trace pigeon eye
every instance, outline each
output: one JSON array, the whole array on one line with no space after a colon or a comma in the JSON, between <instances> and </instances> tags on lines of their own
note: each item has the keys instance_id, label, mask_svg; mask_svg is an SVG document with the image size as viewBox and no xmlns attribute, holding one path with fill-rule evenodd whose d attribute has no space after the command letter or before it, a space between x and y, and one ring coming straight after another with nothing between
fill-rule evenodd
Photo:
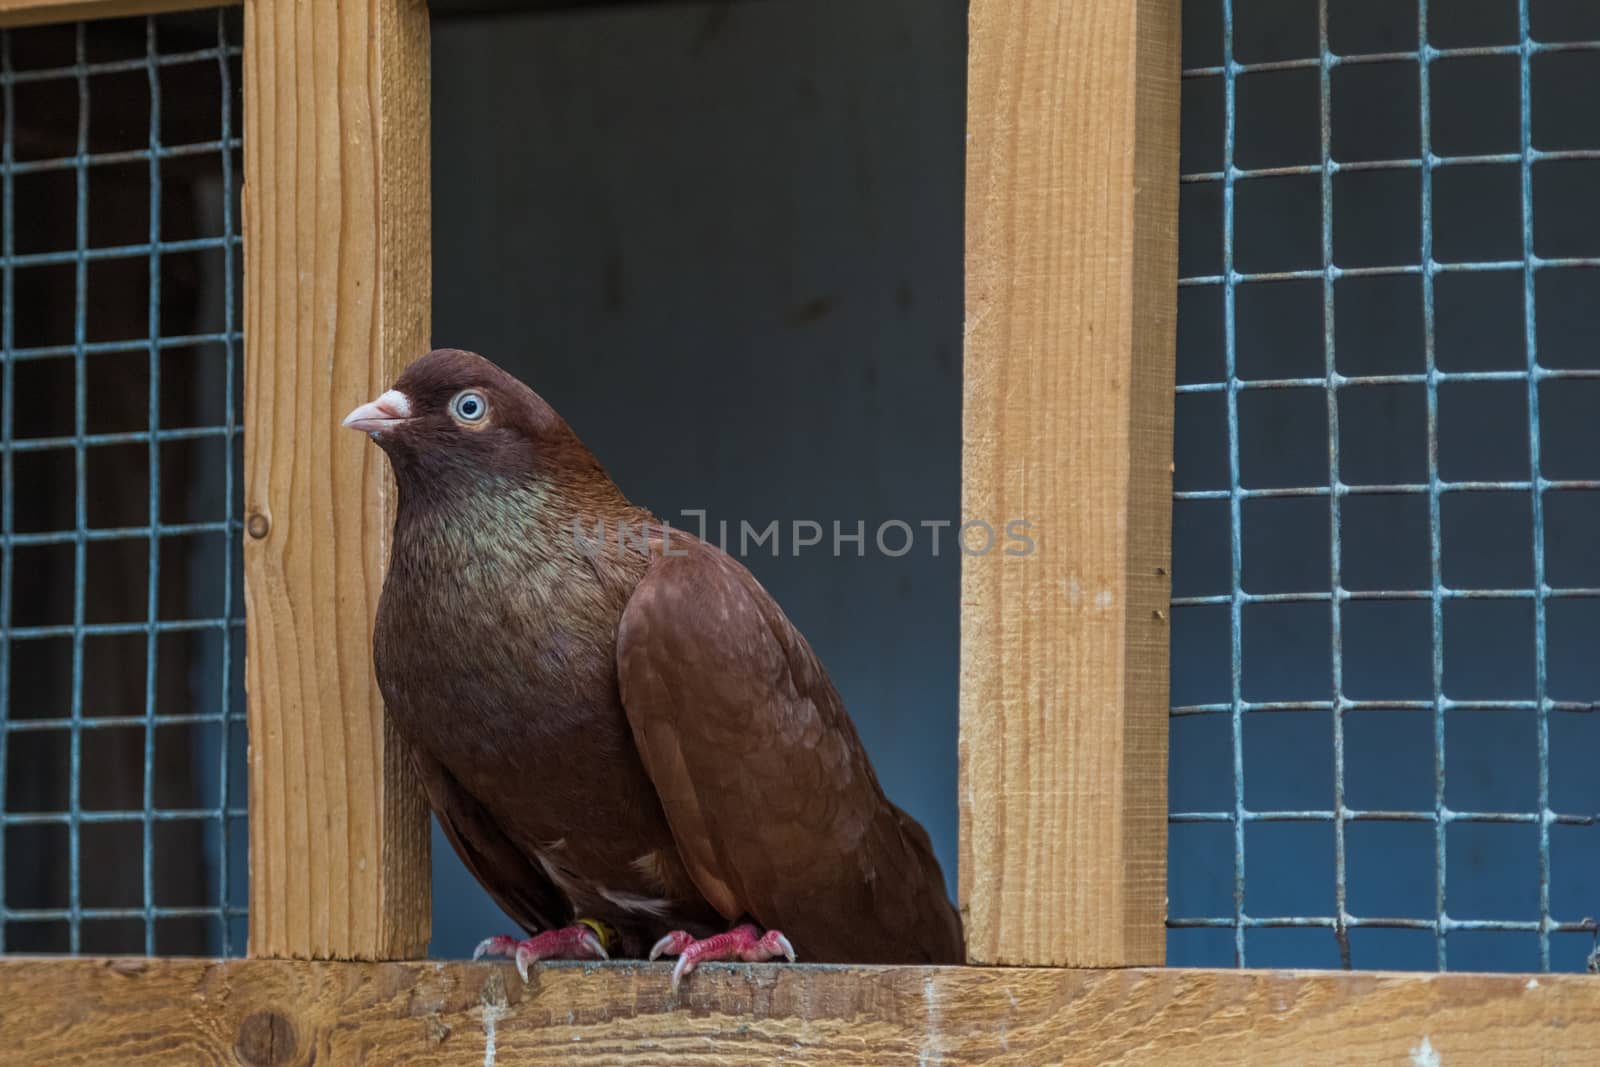
<instances>
[{"instance_id":1,"label":"pigeon eye","mask_svg":"<svg viewBox=\"0 0 1600 1067\"><path fill-rule=\"evenodd\" d=\"M484 418L487 412L487 401L481 393L473 390L466 390L456 395L451 403L450 409L453 416L464 423L475 423Z\"/></svg>"}]
</instances>

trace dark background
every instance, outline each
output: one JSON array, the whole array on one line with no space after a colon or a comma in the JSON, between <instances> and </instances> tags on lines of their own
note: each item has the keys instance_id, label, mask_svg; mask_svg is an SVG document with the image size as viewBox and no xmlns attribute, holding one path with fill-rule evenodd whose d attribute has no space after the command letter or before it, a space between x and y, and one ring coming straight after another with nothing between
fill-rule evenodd
<instances>
[{"instance_id":1,"label":"dark background","mask_svg":"<svg viewBox=\"0 0 1600 1067\"><path fill-rule=\"evenodd\" d=\"M873 551L869 533L885 520L956 519L959 511L965 4L922 0L770 2L617 6L579 12L434 20L434 342L481 350L522 377L563 413L633 499L671 520L683 509L706 509L712 522L784 523L784 556L756 549L744 560L813 643L851 709L889 795L928 827L954 893L958 561L946 545L936 559L927 540L898 560ZM434 953L454 957L506 924L436 833ZM789 522L806 519L868 528L868 556L833 558L831 545L789 555Z\"/></svg>"}]
</instances>

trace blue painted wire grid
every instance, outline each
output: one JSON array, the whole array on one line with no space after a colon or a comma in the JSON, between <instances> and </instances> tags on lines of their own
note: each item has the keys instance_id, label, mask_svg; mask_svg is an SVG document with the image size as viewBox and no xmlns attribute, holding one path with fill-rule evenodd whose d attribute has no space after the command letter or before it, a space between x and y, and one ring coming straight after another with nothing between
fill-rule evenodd
<instances>
[{"instance_id":1,"label":"blue painted wire grid","mask_svg":"<svg viewBox=\"0 0 1600 1067\"><path fill-rule=\"evenodd\" d=\"M40 31L0 31L0 386L0 810L0 953L15 945L19 930L36 924L65 925L67 950L82 950L85 922L129 919L142 925L143 950L155 954L159 924L174 919L211 921L210 950L233 956L244 948L234 928L246 911L230 878L242 858L244 807L228 802L240 785L244 713L235 693L234 639L243 629L243 606L235 596L242 534L236 499L241 434L237 372L243 344L235 306L240 235L234 195L239 134L232 119L240 53L236 12L217 11L210 44L180 51L161 51L164 16L126 22L144 40L143 55L111 61L90 61L85 23L72 27L73 63L40 69L19 69L18 62ZM217 441L224 451L220 477L223 517L212 522L163 522L161 509L162 445L180 441ZM95 449L114 445L144 445L148 464L147 520L138 526L90 527L91 482L87 468ZM215 533L225 544L208 579L220 588L220 611L203 617L164 618L160 609L162 547L169 539ZM149 283L146 337L127 340L91 341L90 264L110 260L143 260ZM104 772L85 763L85 739L98 731L142 728L142 797L137 810L84 810L84 775ZM89 222L96 172L103 167L143 163L148 170L148 239L107 248L90 243ZM177 336L162 336L163 256L208 251L220 255L222 277L210 315L220 328ZM165 427L162 420L162 353L201 346L221 362L222 408L213 425ZM17 87L44 82L65 82L75 89L77 104L75 152L55 158L17 159ZM131 432L89 433L88 360L92 355L147 360L146 429ZM75 187L72 247L22 253L16 251L17 177L55 172L71 175ZM147 545L142 618L89 622L88 552L96 544L131 541ZM213 141L163 143L162 70L181 65L208 65L216 70L220 95L220 132ZM176 159L213 165L221 194L221 233L185 240L163 240L163 166ZM17 625L17 549L50 545L71 547L72 615L69 624ZM144 637L143 692L126 697L141 713L109 715L85 706L85 640L111 636ZM16 458L61 449L71 452L75 499L71 529L18 532L19 519L31 505L16 494ZM210 803L200 807L163 807L157 803L157 730L214 726L220 744L196 757L215 761L206 773ZM139 149L93 153L90 136L97 78L116 73L144 73L149 101L148 138ZM71 266L74 303L71 343L18 346L18 322L33 310L17 301L17 271L49 265ZM181 708L158 706L157 639L181 633L216 633L221 686ZM84 904L85 877L100 877L97 857L83 849L83 828L122 824L140 829L138 905L94 907ZM43 733L67 737L66 804L63 810L9 811L16 738ZM65 827L66 902L62 907L15 906L7 897L11 870L62 860L10 849L12 830L32 826ZM159 904L156 872L157 827L171 822L203 826L204 855L180 858L209 867L207 903ZM17 367L45 359L71 362L73 431L68 435L18 437L15 415L19 404L50 405L60 397L17 394ZM44 717L14 705L13 679L38 668L40 642L55 638L71 640L69 715Z\"/></svg>"},{"instance_id":2,"label":"blue painted wire grid","mask_svg":"<svg viewBox=\"0 0 1600 1067\"><path fill-rule=\"evenodd\" d=\"M1235 60L1235 0L1220 0L1222 63L1185 69L1183 78L1221 81L1221 168L1183 173L1184 184L1221 186L1221 271L1187 274L1179 286L1221 289L1223 380L1179 384L1178 395L1215 394L1225 404L1227 486L1176 491L1176 501L1225 501L1228 511L1228 593L1174 597L1175 608L1213 606L1227 609L1230 694L1226 700L1173 706L1174 721L1194 716L1227 716L1232 804L1227 810L1172 811L1171 824L1216 824L1232 830L1232 914L1173 915L1167 923L1172 930L1211 928L1231 931L1234 964L1248 965L1246 932L1259 929L1304 928L1329 930L1341 965L1353 966L1349 930L1363 928L1415 929L1432 934L1434 967L1447 969L1449 935L1456 931L1511 931L1537 934L1541 970L1551 969L1551 934L1595 931L1593 916L1552 914L1551 827L1600 825L1600 813L1552 811L1550 783L1550 713L1593 713L1600 704L1549 697L1546 614L1551 601L1600 598L1600 588L1552 587L1546 579L1546 493L1600 490L1600 481L1547 479L1541 463L1540 384L1565 379L1600 379L1600 370L1547 368L1539 362L1535 279L1543 270L1600 268L1600 257L1540 257L1534 248L1534 174L1539 163L1600 159L1600 147L1545 152L1534 145L1531 69L1536 58L1561 52L1600 53L1600 40L1540 43L1530 36L1529 0L1518 3L1519 43L1448 49L1429 46L1430 0L1416 0L1417 49L1337 56L1329 46L1329 0L1317 0L1316 56L1247 64ZM1454 811L1446 804L1446 713L1475 710L1523 712L1537 720L1537 809L1528 811ZM1528 601L1533 613L1534 690L1532 699L1455 700L1445 692L1445 606L1455 601ZM1521 383L1525 388L1529 477L1511 480L1451 481L1440 476L1439 386L1467 382ZM1515 56L1519 70L1519 151L1443 157L1433 152L1429 67L1443 58ZM1436 364L1436 278L1452 272L1502 272L1520 276L1526 365L1518 370L1444 371ZM1378 710L1417 712L1432 717L1433 804L1419 810L1361 810L1346 802L1345 732L1348 712ZM1459 493L1522 493L1531 504L1532 581L1527 588L1452 588L1443 581L1441 500ZM1531 825L1538 832L1538 918L1452 915L1447 892L1446 827L1473 823ZM1432 695L1427 699L1352 700L1344 689L1345 608L1360 601L1410 601L1428 605ZM1416 276L1421 292L1423 369L1420 373L1341 374L1335 362L1335 283L1343 278ZM1325 710L1331 723L1332 789L1328 804L1311 810L1252 810L1246 803L1245 721L1250 715ZM1414 63L1418 65L1419 151L1416 157L1340 162L1332 154L1332 72L1340 67L1375 63ZM1426 395L1427 479L1397 484L1347 484L1341 477L1340 396L1352 390L1395 385L1422 386ZM1240 397L1258 390L1322 390L1326 404L1328 477L1325 484L1249 487L1241 476ZM1520 255L1513 258L1441 263L1434 254L1433 175L1442 169L1492 164L1516 166L1520 181ZM1426 498L1431 580L1426 587L1352 591L1344 586L1341 509L1351 497L1370 493ZM1247 673L1262 666L1244 655L1243 618L1247 605L1327 603L1331 666L1327 699L1254 701L1245 697ZM1417 261L1341 269L1334 250L1334 176L1356 171L1417 171L1420 190L1420 244ZM1431 918L1352 914L1347 891L1347 828L1357 823L1414 823L1432 827L1434 882ZM1264 380L1240 377L1236 298L1241 287L1297 280L1321 283L1322 373ZM1236 269L1235 193L1241 182L1293 175L1319 179L1321 267L1252 273ZM1325 914L1251 914L1247 909L1247 827L1270 822L1331 825L1333 840L1333 909ZM1329 549L1326 587L1256 595L1246 591L1242 504L1271 498L1326 499ZM1251 169L1235 165L1240 123L1237 83L1242 74L1290 70L1315 71L1320 114L1319 162ZM1175 636L1173 660L1194 654ZM1450 9L1436 6L1435 20L1452 18ZM1185 758L1174 743L1173 760Z\"/></svg>"}]
</instances>

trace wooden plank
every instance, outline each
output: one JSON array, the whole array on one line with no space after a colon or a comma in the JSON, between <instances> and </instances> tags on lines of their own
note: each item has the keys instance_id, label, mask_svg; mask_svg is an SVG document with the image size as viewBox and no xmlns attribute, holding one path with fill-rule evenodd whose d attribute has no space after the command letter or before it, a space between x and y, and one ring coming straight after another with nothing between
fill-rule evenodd
<instances>
[{"instance_id":1,"label":"wooden plank","mask_svg":"<svg viewBox=\"0 0 1600 1067\"><path fill-rule=\"evenodd\" d=\"M248 0L245 13L245 107L246 575L250 757L251 953L258 956L382 959L422 955L429 933L429 857L425 809L403 749L385 721L371 666L371 632L392 523L393 490L387 465L370 443L338 426L345 412L389 386L406 361L428 350L430 300L428 18L423 0Z\"/></svg>"},{"instance_id":2,"label":"wooden plank","mask_svg":"<svg viewBox=\"0 0 1600 1067\"><path fill-rule=\"evenodd\" d=\"M503 1063L861 1064L1183 1063L1186 1067L1246 1064L1492 1063L1497 1065L1591 1063L1600 1042L1600 980L1584 975L1541 976L1150 970L1105 970L709 965L689 979L680 998L669 995L667 965L558 965L540 970L525 987L509 963L316 963L295 961L49 960L0 959L0 993L8 1055L23 1064L244 1064L248 1067L352 1063L430 1067Z\"/></svg>"},{"instance_id":3,"label":"wooden plank","mask_svg":"<svg viewBox=\"0 0 1600 1067\"><path fill-rule=\"evenodd\" d=\"M240 0L0 0L0 28L104 18L112 18L237 5Z\"/></svg>"},{"instance_id":4,"label":"wooden plank","mask_svg":"<svg viewBox=\"0 0 1600 1067\"><path fill-rule=\"evenodd\" d=\"M1179 8L1178 0L971 0L969 46L963 515L968 521L1031 521L1036 550L1024 558L998 551L963 557L960 707L960 894L973 962L1110 966L1161 963L1164 951L1167 688L1171 441L1176 277Z\"/></svg>"},{"instance_id":5,"label":"wooden plank","mask_svg":"<svg viewBox=\"0 0 1600 1067\"><path fill-rule=\"evenodd\" d=\"M682 0L430 0L430 9L436 17L447 18L575 10L589 10L627 6L653 5L661 6Z\"/></svg>"}]
</instances>

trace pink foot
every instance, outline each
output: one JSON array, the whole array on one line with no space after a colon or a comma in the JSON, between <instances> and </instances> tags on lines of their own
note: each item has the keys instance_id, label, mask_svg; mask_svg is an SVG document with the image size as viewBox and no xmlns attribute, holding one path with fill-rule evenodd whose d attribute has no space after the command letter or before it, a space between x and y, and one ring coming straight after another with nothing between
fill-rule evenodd
<instances>
[{"instance_id":1,"label":"pink foot","mask_svg":"<svg viewBox=\"0 0 1600 1067\"><path fill-rule=\"evenodd\" d=\"M679 956L673 971L671 984L674 991L678 989L683 976L693 971L699 962L734 960L746 962L762 962L782 956L792 963L796 958L792 944L779 930L770 930L758 937L756 926L743 924L728 932L697 941L683 930L673 931L661 938L652 948L649 957L652 961L664 954Z\"/></svg>"},{"instance_id":2,"label":"pink foot","mask_svg":"<svg viewBox=\"0 0 1600 1067\"><path fill-rule=\"evenodd\" d=\"M543 932L524 940L505 935L497 935L480 942L473 954L474 961L491 954L515 959L518 971L523 981L527 983L529 964L544 960L607 960L609 956L599 937L590 926L580 923L560 929Z\"/></svg>"}]
</instances>

